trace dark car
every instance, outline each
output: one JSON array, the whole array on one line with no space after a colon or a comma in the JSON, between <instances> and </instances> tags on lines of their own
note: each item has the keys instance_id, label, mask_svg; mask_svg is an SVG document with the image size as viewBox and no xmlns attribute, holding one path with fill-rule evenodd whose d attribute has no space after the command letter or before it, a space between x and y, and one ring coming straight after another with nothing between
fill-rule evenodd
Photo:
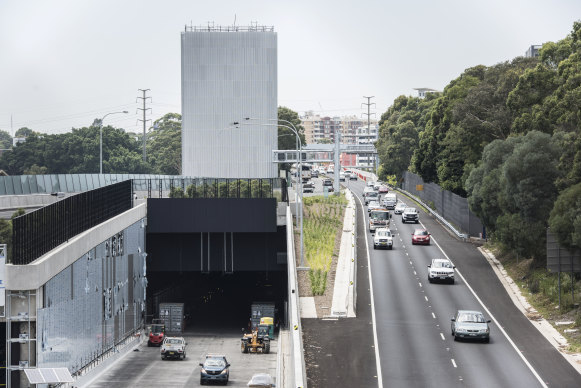
<instances>
[{"instance_id":1,"label":"dark car","mask_svg":"<svg viewBox=\"0 0 581 388\"><path fill-rule=\"evenodd\" d=\"M480 311L458 310L455 316L451 320L451 332L455 341L459 339L479 339L488 343L490 338L490 330L489 326L490 320L486 320Z\"/></svg>"},{"instance_id":2,"label":"dark car","mask_svg":"<svg viewBox=\"0 0 581 388\"><path fill-rule=\"evenodd\" d=\"M413 233L412 234L412 245L421 244L430 245L430 235L427 231L426 229L415 229Z\"/></svg>"},{"instance_id":3,"label":"dark car","mask_svg":"<svg viewBox=\"0 0 581 388\"><path fill-rule=\"evenodd\" d=\"M332 192L333 190L334 192L333 181L330 179L324 179L323 183L323 187L327 187L328 191Z\"/></svg>"},{"instance_id":4,"label":"dark car","mask_svg":"<svg viewBox=\"0 0 581 388\"><path fill-rule=\"evenodd\" d=\"M207 382L220 382L227 386L229 378L229 369L230 365L227 361L225 356L221 355L207 355L204 363L200 363L201 369L201 375L200 382L202 386Z\"/></svg>"}]
</instances>

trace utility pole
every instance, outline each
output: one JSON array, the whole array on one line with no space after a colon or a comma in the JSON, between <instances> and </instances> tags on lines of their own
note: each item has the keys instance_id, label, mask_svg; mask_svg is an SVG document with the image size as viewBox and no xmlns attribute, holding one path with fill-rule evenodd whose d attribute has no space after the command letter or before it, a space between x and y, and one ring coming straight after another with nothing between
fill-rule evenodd
<instances>
[{"instance_id":1,"label":"utility pole","mask_svg":"<svg viewBox=\"0 0 581 388\"><path fill-rule=\"evenodd\" d=\"M149 98L151 102L151 97L146 96L146 93L151 90L149 89L138 89L138 91L141 91L143 95L142 97L137 97L137 99L142 99L143 104L143 108L137 108L138 110L142 110L143 112L143 119L138 119L138 121L142 121L143 123L143 151L142 153L143 157L143 161L146 162L146 125L147 121L151 121L146 119L146 114L147 110L151 110L151 108L146 108L146 102Z\"/></svg>"},{"instance_id":2,"label":"utility pole","mask_svg":"<svg viewBox=\"0 0 581 388\"><path fill-rule=\"evenodd\" d=\"M370 102L373 97L374 99L374 96L363 96L363 98L367 99L367 103L362 103L362 105L366 105L367 107L367 113L362 114L367 116L368 125L367 126L367 134L369 137L370 133L370 119L371 115L375 115L375 113L371 113L370 111L371 105L375 105L377 104L373 103ZM374 161L376 174L377 172L377 156Z\"/></svg>"}]
</instances>

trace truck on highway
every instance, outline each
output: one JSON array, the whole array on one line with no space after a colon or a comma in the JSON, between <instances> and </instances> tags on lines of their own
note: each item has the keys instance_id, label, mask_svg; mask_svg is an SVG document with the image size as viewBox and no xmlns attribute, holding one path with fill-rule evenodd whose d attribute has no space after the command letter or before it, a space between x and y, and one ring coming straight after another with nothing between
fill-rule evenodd
<instances>
[{"instance_id":1,"label":"truck on highway","mask_svg":"<svg viewBox=\"0 0 581 388\"><path fill-rule=\"evenodd\" d=\"M371 210L369 218L369 232L374 233L376 229L381 228L388 228L389 226L391 216L388 210L384 209L375 209Z\"/></svg>"}]
</instances>

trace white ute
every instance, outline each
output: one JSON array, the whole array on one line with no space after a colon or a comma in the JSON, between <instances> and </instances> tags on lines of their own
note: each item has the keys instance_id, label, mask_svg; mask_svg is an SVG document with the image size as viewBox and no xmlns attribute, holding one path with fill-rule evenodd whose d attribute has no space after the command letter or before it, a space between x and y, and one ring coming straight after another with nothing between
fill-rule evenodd
<instances>
[{"instance_id":1,"label":"white ute","mask_svg":"<svg viewBox=\"0 0 581 388\"><path fill-rule=\"evenodd\" d=\"M388 228L379 228L375 231L374 242L374 249L381 248L386 248L391 250L393 247L393 238L391 232Z\"/></svg>"}]
</instances>

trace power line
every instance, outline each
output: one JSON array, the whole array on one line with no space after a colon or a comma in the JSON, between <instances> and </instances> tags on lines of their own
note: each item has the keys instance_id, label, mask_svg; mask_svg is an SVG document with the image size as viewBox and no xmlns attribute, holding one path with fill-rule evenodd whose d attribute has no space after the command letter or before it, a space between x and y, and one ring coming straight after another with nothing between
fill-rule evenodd
<instances>
[{"instance_id":1,"label":"power line","mask_svg":"<svg viewBox=\"0 0 581 388\"><path fill-rule=\"evenodd\" d=\"M143 114L143 119L139 119L138 121L142 121L143 123L143 162L146 162L146 125L147 121L151 121L150 119L146 119L146 114L147 110L151 110L151 108L146 108L146 103L147 99L151 99L149 100L152 101L150 96L146 96L146 93L151 90L149 89L137 89L143 93L143 97L137 97L137 99L142 99L143 104L143 108L137 108L138 110L142 110Z\"/></svg>"}]
</instances>

